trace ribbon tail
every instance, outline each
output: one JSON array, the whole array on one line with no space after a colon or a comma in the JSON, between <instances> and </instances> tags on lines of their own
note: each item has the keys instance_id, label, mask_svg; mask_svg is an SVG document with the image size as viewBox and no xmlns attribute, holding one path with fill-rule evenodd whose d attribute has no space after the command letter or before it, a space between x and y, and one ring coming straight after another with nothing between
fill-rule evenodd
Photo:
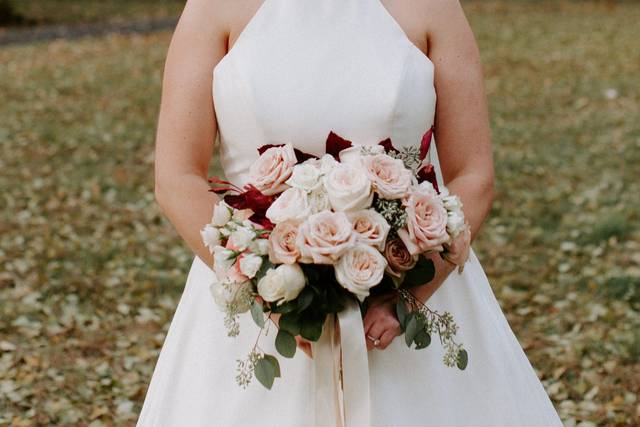
<instances>
[{"instance_id":1,"label":"ribbon tail","mask_svg":"<svg viewBox=\"0 0 640 427\"><path fill-rule=\"evenodd\" d=\"M368 356L361 314L358 304L353 300L349 300L344 310L336 315L328 315L323 327L323 331L318 341L312 344L316 393L315 400L315 427L370 427L370 390Z\"/></svg>"},{"instance_id":2,"label":"ribbon tail","mask_svg":"<svg viewBox=\"0 0 640 427\"><path fill-rule=\"evenodd\" d=\"M370 427L370 389L368 355L366 346L364 329L360 310L358 304L353 300L349 300L346 308L338 314L338 319L340 331L340 338L342 353L342 370L344 413L346 427Z\"/></svg>"},{"instance_id":3,"label":"ribbon tail","mask_svg":"<svg viewBox=\"0 0 640 427\"><path fill-rule=\"evenodd\" d=\"M335 315L331 314L327 316L322 333L318 341L312 344L312 351L314 364L315 392L315 427L344 427L344 421L342 401L342 392L340 382L340 343L337 339Z\"/></svg>"}]
</instances>

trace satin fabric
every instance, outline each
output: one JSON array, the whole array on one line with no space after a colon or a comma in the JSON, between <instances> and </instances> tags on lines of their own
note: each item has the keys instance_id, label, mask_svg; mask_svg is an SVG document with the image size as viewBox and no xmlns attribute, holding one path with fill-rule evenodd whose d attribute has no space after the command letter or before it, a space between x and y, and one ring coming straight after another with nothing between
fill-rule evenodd
<instances>
[{"instance_id":1,"label":"satin fabric","mask_svg":"<svg viewBox=\"0 0 640 427\"><path fill-rule=\"evenodd\" d=\"M224 58L212 70L213 98L220 134L219 156L227 178L237 185L246 184L248 168L257 157L256 147L269 143L290 142L307 153L322 154L326 137L331 130L359 144L374 144L388 137L409 156L419 147L421 135L432 125L435 111L434 65L410 40L379 0L265 0ZM550 427L562 425L551 402L505 318L473 249L463 273L454 272L427 302L432 309L451 312L459 326L458 341L463 343L469 354L468 367L463 371L442 365L443 350L436 338L426 350L409 350L402 339L395 339L387 349L367 352L371 426ZM240 317L240 337L228 338L223 322L224 314L218 310L207 288L214 278L212 270L196 256L188 275L186 284L153 373L137 425L141 427L190 426L313 426L323 407L316 402L317 386L313 362L300 350L293 359L279 357L282 375L269 392L255 380L246 390L235 384L236 359L244 358L252 346L258 331L248 312ZM260 344L267 353L275 354L273 328ZM428 154L442 183L436 143Z\"/></svg>"}]
</instances>

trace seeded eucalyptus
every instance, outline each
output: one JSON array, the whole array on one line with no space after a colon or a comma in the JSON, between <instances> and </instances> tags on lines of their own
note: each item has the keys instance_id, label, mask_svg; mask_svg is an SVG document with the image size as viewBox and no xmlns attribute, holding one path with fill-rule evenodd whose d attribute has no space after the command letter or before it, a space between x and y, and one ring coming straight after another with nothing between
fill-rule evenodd
<instances>
[{"instance_id":1,"label":"seeded eucalyptus","mask_svg":"<svg viewBox=\"0 0 640 427\"><path fill-rule=\"evenodd\" d=\"M426 348L430 343L432 334L437 334L444 349L443 363L449 367L457 366L461 371L467 367L468 355L462 344L458 343L453 339L459 329L450 312L445 311L441 314L432 310L422 303L407 289L399 289L400 297L396 309L399 320L405 334L405 341L409 347L415 343L417 349Z\"/></svg>"},{"instance_id":2,"label":"seeded eucalyptus","mask_svg":"<svg viewBox=\"0 0 640 427\"><path fill-rule=\"evenodd\" d=\"M388 200L376 197L373 204L374 209L381 214L390 225L392 230L396 231L404 227L407 215L405 209L404 209L400 200Z\"/></svg>"}]
</instances>

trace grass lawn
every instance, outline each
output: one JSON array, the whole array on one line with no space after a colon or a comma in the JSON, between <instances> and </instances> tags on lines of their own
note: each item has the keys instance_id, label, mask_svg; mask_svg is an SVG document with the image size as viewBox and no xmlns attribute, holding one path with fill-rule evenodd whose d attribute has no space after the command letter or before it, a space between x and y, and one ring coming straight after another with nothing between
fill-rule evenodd
<instances>
[{"instance_id":1,"label":"grass lawn","mask_svg":"<svg viewBox=\"0 0 640 427\"><path fill-rule=\"evenodd\" d=\"M8 0L16 14L24 19L23 25L60 24L73 24L95 22L113 22L178 17L184 5L184 0L110 0L106 1L100 0Z\"/></svg>"},{"instance_id":2,"label":"grass lawn","mask_svg":"<svg viewBox=\"0 0 640 427\"><path fill-rule=\"evenodd\" d=\"M163 62L170 34L166 32L142 36L116 36L1 48L0 54L0 202L0 425L133 425L169 323L181 293L192 256L159 211L153 200L152 157ZM640 414L640 197L640 73L640 46L635 29L640 21L640 4L575 2L499 2L478 0L464 3L481 48L492 115L497 188L494 209L474 247L514 330L567 426L629 426Z\"/></svg>"}]
</instances>

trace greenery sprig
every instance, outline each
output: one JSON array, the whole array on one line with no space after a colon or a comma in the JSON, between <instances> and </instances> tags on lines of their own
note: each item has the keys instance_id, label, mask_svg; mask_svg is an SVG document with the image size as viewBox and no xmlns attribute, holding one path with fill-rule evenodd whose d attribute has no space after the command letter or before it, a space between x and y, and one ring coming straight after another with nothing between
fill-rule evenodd
<instances>
[{"instance_id":1,"label":"greenery sprig","mask_svg":"<svg viewBox=\"0 0 640 427\"><path fill-rule=\"evenodd\" d=\"M463 346L455 341L454 337L458 330L458 327L450 313L446 311L441 314L436 311L432 310L419 300L408 289L399 289L399 297L396 307L396 313L405 337L406 344L410 347L415 343L415 349L425 349L431 342L431 335L436 332L445 351L443 361L445 365L450 367L457 366L461 371L466 368L468 361L468 355Z\"/></svg>"}]
</instances>

